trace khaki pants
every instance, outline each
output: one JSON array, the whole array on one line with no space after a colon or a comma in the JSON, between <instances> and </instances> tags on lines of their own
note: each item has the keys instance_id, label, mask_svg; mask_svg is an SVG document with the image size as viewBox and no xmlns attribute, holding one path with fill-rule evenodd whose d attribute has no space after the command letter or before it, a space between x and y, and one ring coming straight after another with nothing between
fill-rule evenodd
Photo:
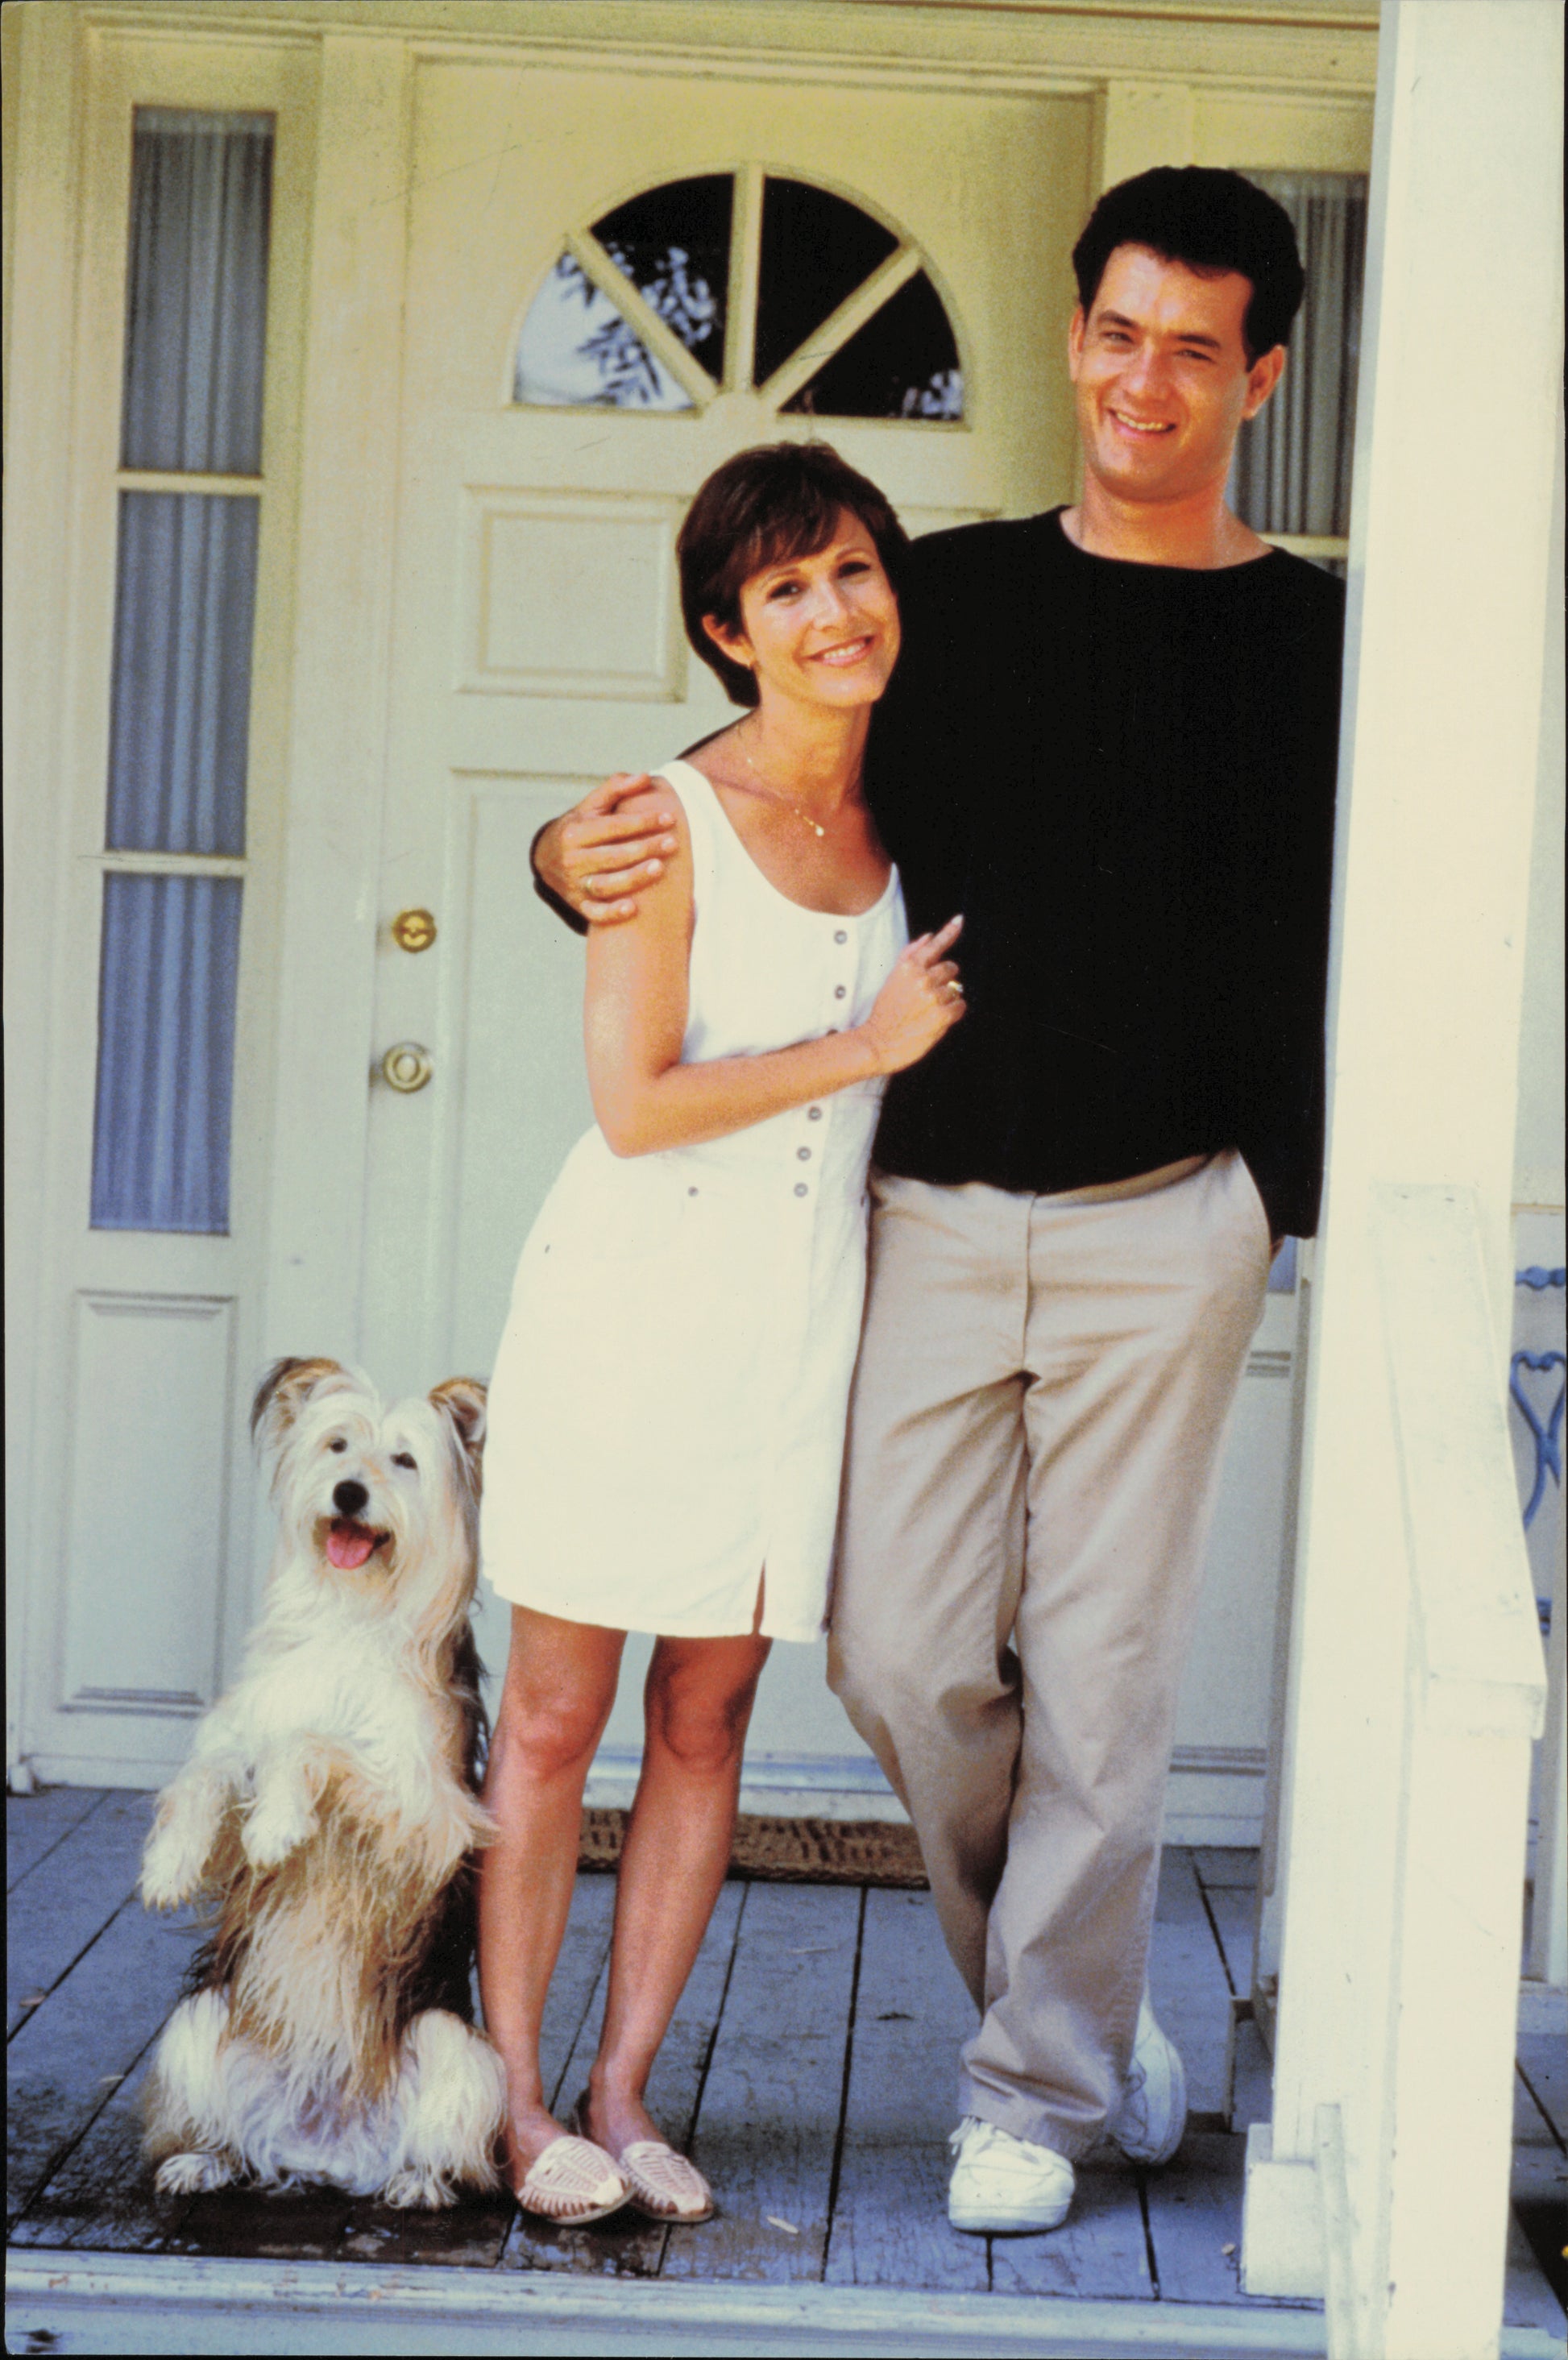
<instances>
[{"instance_id":1,"label":"khaki pants","mask_svg":"<svg viewBox=\"0 0 1568 2360\"><path fill-rule=\"evenodd\" d=\"M1151 1193L1090 1201L876 1175L867 1313L852 1403L829 1652L829 1680L907 1808L920 1837L947 1943L983 2016L963 2054L959 2108L1073 2158L1093 2146L1121 2092L1144 1983L1177 1698L1197 1603L1227 1418L1262 1305L1268 1262L1267 1218L1245 1162L1232 1150Z\"/></svg>"}]
</instances>

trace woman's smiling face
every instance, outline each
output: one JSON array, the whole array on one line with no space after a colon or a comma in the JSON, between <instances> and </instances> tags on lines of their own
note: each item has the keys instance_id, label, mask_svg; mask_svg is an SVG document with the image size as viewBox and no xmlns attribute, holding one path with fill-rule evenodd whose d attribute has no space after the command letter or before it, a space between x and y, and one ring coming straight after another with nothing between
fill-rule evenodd
<instances>
[{"instance_id":1,"label":"woman's smiling face","mask_svg":"<svg viewBox=\"0 0 1568 2360\"><path fill-rule=\"evenodd\" d=\"M743 584L740 595L741 630L734 634L710 616L705 626L724 652L754 672L760 691L803 703L857 708L882 695L899 651L900 628L896 598L870 532L851 511L840 508L830 541L817 552L765 566Z\"/></svg>"}]
</instances>

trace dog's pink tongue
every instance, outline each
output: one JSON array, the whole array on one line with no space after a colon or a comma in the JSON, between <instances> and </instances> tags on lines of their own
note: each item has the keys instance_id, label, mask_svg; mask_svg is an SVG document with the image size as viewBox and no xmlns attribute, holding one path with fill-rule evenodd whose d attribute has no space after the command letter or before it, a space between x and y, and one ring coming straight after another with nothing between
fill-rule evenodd
<instances>
[{"instance_id":1,"label":"dog's pink tongue","mask_svg":"<svg viewBox=\"0 0 1568 2360\"><path fill-rule=\"evenodd\" d=\"M376 1535L368 1528L350 1519L335 1519L331 1524L327 1537L326 1548L330 1562L341 1569L355 1569L366 1563L375 1546Z\"/></svg>"}]
</instances>

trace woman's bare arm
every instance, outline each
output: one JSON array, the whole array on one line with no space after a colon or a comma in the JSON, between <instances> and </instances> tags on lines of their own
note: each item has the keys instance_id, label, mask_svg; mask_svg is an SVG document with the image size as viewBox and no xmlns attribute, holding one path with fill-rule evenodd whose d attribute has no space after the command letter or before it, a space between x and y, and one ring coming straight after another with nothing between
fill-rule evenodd
<instances>
[{"instance_id":1,"label":"woman's bare arm","mask_svg":"<svg viewBox=\"0 0 1568 2360\"><path fill-rule=\"evenodd\" d=\"M690 843L683 814L675 822L676 849L665 858L663 874L641 897L638 925L596 929L588 940L585 1030L589 1085L597 1120L615 1153L630 1156L722 1137L772 1116L916 1062L963 1013L954 966L942 956L958 932L959 921L908 947L862 1024L770 1053L685 1065L680 1062L687 1019L689 956L694 907ZM650 822L674 799L653 792L628 800L626 815Z\"/></svg>"}]
</instances>

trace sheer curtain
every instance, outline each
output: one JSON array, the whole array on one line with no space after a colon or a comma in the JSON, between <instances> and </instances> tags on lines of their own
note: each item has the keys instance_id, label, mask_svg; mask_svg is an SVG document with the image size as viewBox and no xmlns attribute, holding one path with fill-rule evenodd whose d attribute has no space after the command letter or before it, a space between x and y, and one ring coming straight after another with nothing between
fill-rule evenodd
<instances>
[{"instance_id":1,"label":"sheer curtain","mask_svg":"<svg viewBox=\"0 0 1568 2360\"><path fill-rule=\"evenodd\" d=\"M93 1227L224 1233L228 1226L229 1141L242 880L238 878L117 872L104 878L93 1218Z\"/></svg>"},{"instance_id":2,"label":"sheer curtain","mask_svg":"<svg viewBox=\"0 0 1568 2360\"><path fill-rule=\"evenodd\" d=\"M272 130L269 116L138 109L135 124L122 436L122 466L148 470L239 474L259 472Z\"/></svg>"},{"instance_id":3,"label":"sheer curtain","mask_svg":"<svg viewBox=\"0 0 1568 2360\"><path fill-rule=\"evenodd\" d=\"M119 858L104 880L92 1203L93 1227L223 1233L229 1226L230 1139L246 825L247 768L260 499L258 493L131 486L121 488L104 848ZM258 476L261 463L262 390L272 133L269 117L139 109L135 124L122 421L122 473ZM193 865L204 858L226 865L207 874Z\"/></svg>"},{"instance_id":4,"label":"sheer curtain","mask_svg":"<svg viewBox=\"0 0 1568 2360\"><path fill-rule=\"evenodd\" d=\"M1288 366L1278 390L1258 417L1242 429L1229 492L1233 507L1256 531L1341 539L1348 533L1351 467L1361 317L1367 182L1358 175L1252 171L1246 176L1280 202L1295 226L1307 278L1307 295L1292 335Z\"/></svg>"},{"instance_id":5,"label":"sheer curtain","mask_svg":"<svg viewBox=\"0 0 1568 2360\"><path fill-rule=\"evenodd\" d=\"M1306 275L1306 295L1292 333L1288 365L1280 387L1257 418L1242 428L1228 490L1231 506L1255 531L1341 541L1347 534L1361 318L1367 185L1363 175L1248 171L1247 177L1277 200L1292 220ZM1296 1284L1296 1240L1288 1240L1269 1276L1271 1292L1290 1292ZM1330 572L1343 574L1343 557L1326 551L1315 556Z\"/></svg>"},{"instance_id":6,"label":"sheer curtain","mask_svg":"<svg viewBox=\"0 0 1568 2360\"><path fill-rule=\"evenodd\" d=\"M245 852L245 805L258 506L254 497L172 493L121 493L106 845L111 849L240 857Z\"/></svg>"}]
</instances>

